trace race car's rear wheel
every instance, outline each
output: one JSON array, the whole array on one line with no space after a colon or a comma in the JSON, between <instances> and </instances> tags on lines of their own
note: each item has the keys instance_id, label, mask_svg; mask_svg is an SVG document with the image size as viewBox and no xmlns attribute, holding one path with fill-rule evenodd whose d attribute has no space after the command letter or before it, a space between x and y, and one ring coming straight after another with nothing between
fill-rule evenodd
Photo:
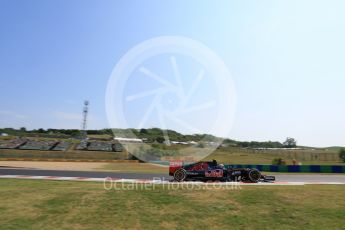
<instances>
[{"instance_id":1,"label":"race car's rear wheel","mask_svg":"<svg viewBox=\"0 0 345 230\"><path fill-rule=\"evenodd\" d=\"M176 170L174 174L174 179L179 182L184 181L186 179L187 175L187 173L185 169L181 168L177 170Z\"/></svg>"},{"instance_id":2,"label":"race car's rear wheel","mask_svg":"<svg viewBox=\"0 0 345 230\"><path fill-rule=\"evenodd\" d=\"M250 169L248 175L248 179L249 177L250 182L256 183L260 180L261 176L261 173L256 169Z\"/></svg>"}]
</instances>

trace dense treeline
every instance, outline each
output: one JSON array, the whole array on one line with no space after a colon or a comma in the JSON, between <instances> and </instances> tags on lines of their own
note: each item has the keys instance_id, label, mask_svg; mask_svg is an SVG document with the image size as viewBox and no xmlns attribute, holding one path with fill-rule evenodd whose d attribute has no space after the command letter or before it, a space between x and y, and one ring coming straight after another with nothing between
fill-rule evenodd
<instances>
[{"instance_id":1,"label":"dense treeline","mask_svg":"<svg viewBox=\"0 0 345 230\"><path fill-rule=\"evenodd\" d=\"M152 128L148 129L111 129L91 130L87 130L88 135L102 135L106 134L111 136L131 138L136 138L145 139L146 142L151 143L162 143L165 141L164 136L167 135L171 141L186 142L215 142L219 143L222 142L225 146L230 146L246 148L275 148L292 147L296 147L296 141L292 138L288 138L284 143L267 141L269 142L264 142L250 141L252 142L244 141L244 142L228 139L227 138L223 139L209 134L202 134L184 135L180 133L173 130L164 130L157 128ZM80 130L74 129L42 129L26 130L24 127L19 129L8 128L0 129L0 133L6 133L10 135L15 135L20 136L29 135L56 136L76 137L80 136Z\"/></svg>"}]
</instances>

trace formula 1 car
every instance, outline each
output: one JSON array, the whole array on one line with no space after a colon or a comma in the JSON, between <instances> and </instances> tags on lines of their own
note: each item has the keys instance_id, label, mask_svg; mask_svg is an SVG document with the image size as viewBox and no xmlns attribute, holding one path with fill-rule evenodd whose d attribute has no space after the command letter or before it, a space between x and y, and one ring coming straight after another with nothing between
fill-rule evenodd
<instances>
[{"instance_id":1,"label":"formula 1 car","mask_svg":"<svg viewBox=\"0 0 345 230\"><path fill-rule=\"evenodd\" d=\"M275 176L270 176L262 175L261 172L256 169L244 168L225 168L223 164L218 164L216 160L208 162L204 161L191 164L183 165L183 161L174 161L170 162L169 173L170 176L173 176L174 180L179 182L186 181L218 181L229 182L234 181L239 182L256 183L261 181L264 182L270 182L275 181Z\"/></svg>"}]
</instances>

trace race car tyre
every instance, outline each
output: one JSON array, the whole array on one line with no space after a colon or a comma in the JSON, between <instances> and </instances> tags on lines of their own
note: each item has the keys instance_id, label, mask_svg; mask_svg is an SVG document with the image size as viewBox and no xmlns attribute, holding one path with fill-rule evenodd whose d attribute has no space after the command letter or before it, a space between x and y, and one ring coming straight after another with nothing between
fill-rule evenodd
<instances>
[{"instance_id":1,"label":"race car tyre","mask_svg":"<svg viewBox=\"0 0 345 230\"><path fill-rule=\"evenodd\" d=\"M256 169L250 169L249 174L248 172L248 177L250 181L251 182L256 183L260 180L261 176L261 173Z\"/></svg>"},{"instance_id":2,"label":"race car tyre","mask_svg":"<svg viewBox=\"0 0 345 230\"><path fill-rule=\"evenodd\" d=\"M187 173L185 169L179 168L181 169L176 170L174 174L174 179L179 182L181 182L185 180L187 176Z\"/></svg>"}]
</instances>

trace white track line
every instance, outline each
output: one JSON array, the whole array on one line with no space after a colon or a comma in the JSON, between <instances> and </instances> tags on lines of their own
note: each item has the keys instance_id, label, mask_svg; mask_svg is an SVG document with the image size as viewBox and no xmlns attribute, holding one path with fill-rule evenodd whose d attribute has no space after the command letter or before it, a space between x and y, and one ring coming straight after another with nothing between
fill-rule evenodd
<instances>
[{"instance_id":1,"label":"white track line","mask_svg":"<svg viewBox=\"0 0 345 230\"><path fill-rule=\"evenodd\" d=\"M41 176L19 175L0 175L0 180L1 178L14 179L23 179L46 180L70 181L81 181L100 182L104 182L127 183L135 183L158 184L181 184L181 185L185 184L206 185L225 185L223 186L232 185L245 185L252 186L271 185L269 186L276 185L345 185L345 182L287 182L278 181L274 182L264 182L254 183L232 182L222 182L224 183L214 182L209 183L201 182L172 182L161 180L156 180L134 179L129 179L109 178L111 177L104 178L100 178L78 177L69 177L47 176Z\"/></svg>"}]
</instances>

